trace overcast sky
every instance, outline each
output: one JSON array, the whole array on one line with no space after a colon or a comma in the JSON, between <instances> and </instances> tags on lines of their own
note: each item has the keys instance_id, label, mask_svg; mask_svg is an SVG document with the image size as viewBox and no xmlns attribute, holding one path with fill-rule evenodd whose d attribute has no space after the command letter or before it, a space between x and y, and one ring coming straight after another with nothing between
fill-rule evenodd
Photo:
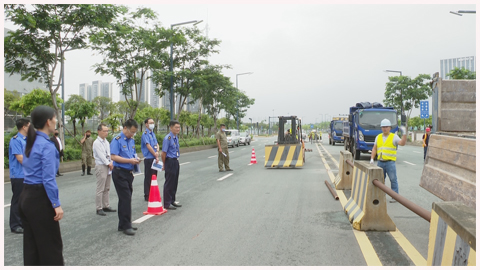
<instances>
[{"instance_id":1,"label":"overcast sky","mask_svg":"<svg viewBox=\"0 0 480 270\"><path fill-rule=\"evenodd\" d=\"M250 97L255 99L255 103L248 111L244 121L249 122L248 117L255 121L268 120L268 116L295 115L302 117L305 123L322 121L327 113L329 117L348 113L348 108L361 101L383 102L385 86L389 76L397 76L397 73L384 73L386 69L402 71L404 76L415 77L419 74L431 74L440 71L440 59L476 56L476 34L475 15L455 16L448 11L467 10L476 10L476 5L466 5L317 5L310 4L292 5L223 5L217 4L183 5L164 4L160 5L143 5L156 11L163 26L170 28L170 24L194 20L204 20L198 27L204 30L208 24L208 37L221 40L220 53L209 58L213 64L230 64L232 68L223 72L235 84L235 74L253 71L252 75L238 76L238 87ZM66 96L79 93L79 84L100 80L107 82L116 82L113 77L96 75L90 66L101 61L102 57L92 55L92 51L72 51L66 53L65 72ZM119 88L115 84L113 98L115 102L119 99ZM5 27L15 29L10 22L5 22ZM417 108L411 116L420 115ZM139 6L131 5L133 9Z\"/></svg>"}]
</instances>

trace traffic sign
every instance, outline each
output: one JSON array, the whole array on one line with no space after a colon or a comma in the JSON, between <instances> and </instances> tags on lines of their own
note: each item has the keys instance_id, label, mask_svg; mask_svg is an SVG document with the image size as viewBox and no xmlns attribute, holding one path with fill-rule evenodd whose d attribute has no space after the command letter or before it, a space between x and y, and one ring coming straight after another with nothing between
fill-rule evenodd
<instances>
[{"instance_id":1,"label":"traffic sign","mask_svg":"<svg viewBox=\"0 0 480 270\"><path fill-rule=\"evenodd\" d=\"M420 101L420 118L423 119L428 119L429 117L429 101Z\"/></svg>"},{"instance_id":2,"label":"traffic sign","mask_svg":"<svg viewBox=\"0 0 480 270\"><path fill-rule=\"evenodd\" d=\"M315 125L311 124L311 128L314 128L314 126Z\"/></svg>"}]
</instances>

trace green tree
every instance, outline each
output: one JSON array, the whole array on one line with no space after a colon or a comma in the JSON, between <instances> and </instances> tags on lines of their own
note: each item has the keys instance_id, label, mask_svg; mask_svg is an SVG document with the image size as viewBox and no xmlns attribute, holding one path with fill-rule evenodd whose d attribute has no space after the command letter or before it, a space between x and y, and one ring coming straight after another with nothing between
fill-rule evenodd
<instances>
[{"instance_id":1,"label":"green tree","mask_svg":"<svg viewBox=\"0 0 480 270\"><path fill-rule=\"evenodd\" d=\"M104 56L103 62L94 65L95 72L104 75L111 75L115 77L119 86L121 87L121 93L125 98L129 108L129 115L125 118L134 118L138 108L140 97L147 94L143 92L146 87L142 84L149 79L147 75L149 70L155 70L162 67L162 63L168 59L168 48L170 44L170 39L171 31L163 28L157 20L157 15L153 10L146 8L139 8L135 11L130 12L125 16L112 22L110 27L96 28L92 30L90 40L92 44L92 48Z\"/></svg>"},{"instance_id":2,"label":"green tree","mask_svg":"<svg viewBox=\"0 0 480 270\"><path fill-rule=\"evenodd\" d=\"M170 84L170 77L173 76L173 85L175 96L178 96L177 105L177 117L181 117L181 112L186 104L188 97L192 97L192 103L198 98L197 92L199 91L199 83L194 83L198 80L200 80L203 74L203 70L208 64L207 57L218 52L215 48L221 43L215 39L211 40L201 34L203 33L196 27L190 27L186 28L174 29L174 33L171 39L173 46L173 72L169 71L170 63L170 57L162 60L162 65L152 72L152 81L162 87L155 89L159 96L169 95Z\"/></svg>"},{"instance_id":3,"label":"green tree","mask_svg":"<svg viewBox=\"0 0 480 270\"><path fill-rule=\"evenodd\" d=\"M53 104L50 93L48 91L39 89L34 89L29 93L21 97L20 100L15 101L10 105L9 109L13 111L22 112L23 115L26 116L30 115L31 111L35 108L40 105L44 105L54 107ZM56 94L55 103L59 104L63 103L63 100ZM61 118L56 118L60 121Z\"/></svg>"},{"instance_id":4,"label":"green tree","mask_svg":"<svg viewBox=\"0 0 480 270\"><path fill-rule=\"evenodd\" d=\"M118 101L116 104L116 111L121 114L122 114L122 117L121 122L124 123L128 118L130 108L129 107L128 103L125 101Z\"/></svg>"},{"instance_id":5,"label":"green tree","mask_svg":"<svg viewBox=\"0 0 480 270\"><path fill-rule=\"evenodd\" d=\"M121 124L120 121L122 120L123 116L122 114L118 113L112 113L101 122L108 124L107 125L111 126L111 130L112 134L115 134L117 127Z\"/></svg>"},{"instance_id":6,"label":"green tree","mask_svg":"<svg viewBox=\"0 0 480 270\"><path fill-rule=\"evenodd\" d=\"M447 76L454 80L475 80L476 78L476 73L475 71L471 71L467 69L464 67L460 68L456 67L448 73L445 75Z\"/></svg>"},{"instance_id":7,"label":"green tree","mask_svg":"<svg viewBox=\"0 0 480 270\"><path fill-rule=\"evenodd\" d=\"M93 117L94 115L99 114L95 107L95 103L87 101L82 97L78 95L71 95L65 104L65 108L66 110L65 114L70 116L74 129L74 137L77 133L76 128L76 124L77 118L82 128L82 134L84 133L84 129L85 121L89 118Z\"/></svg>"},{"instance_id":8,"label":"green tree","mask_svg":"<svg viewBox=\"0 0 480 270\"><path fill-rule=\"evenodd\" d=\"M236 129L237 116L237 112L238 114L238 118L241 119L245 117L246 116L246 112L249 107L254 104L255 99L250 99L244 92L234 88L234 90L227 95L231 95L231 98L223 101L224 109L227 113L233 117L235 123L235 127Z\"/></svg>"},{"instance_id":9,"label":"green tree","mask_svg":"<svg viewBox=\"0 0 480 270\"><path fill-rule=\"evenodd\" d=\"M147 117L151 117L150 113L154 112L153 111L153 108L149 105L145 103L140 103L136 113L134 119L139 125L139 128L140 132L143 132L143 128L145 127L145 123L144 122Z\"/></svg>"},{"instance_id":10,"label":"green tree","mask_svg":"<svg viewBox=\"0 0 480 270\"><path fill-rule=\"evenodd\" d=\"M184 131L184 125L186 125L187 131L187 137L188 135L188 128L190 120L190 117L191 113L187 111L181 111L180 113L180 117L179 115L178 120L181 126L181 132L183 135Z\"/></svg>"},{"instance_id":11,"label":"green tree","mask_svg":"<svg viewBox=\"0 0 480 270\"><path fill-rule=\"evenodd\" d=\"M62 4L58 5L52 4L37 4L26 6L22 4L5 4L4 9L5 18L20 28L7 34L4 38L4 68L10 75L17 73L21 74L21 79L30 81L37 80L44 83L49 90L52 107L57 111L57 118L62 124L61 109L58 104L57 93L63 83L62 78L64 53L70 49L81 49L86 47L87 30L92 27L106 27L112 19L124 11L125 7L117 5L98 5L84 4L80 5ZM59 133L62 143L65 144L63 127L60 123Z\"/></svg>"},{"instance_id":12,"label":"green tree","mask_svg":"<svg viewBox=\"0 0 480 270\"><path fill-rule=\"evenodd\" d=\"M12 110L10 108L13 103L19 101L20 99L20 95L17 90L9 91L5 88L4 89L4 117L10 117L11 119L15 121L16 119L17 112ZM10 115L10 112L15 112L15 117L11 117Z\"/></svg>"},{"instance_id":13,"label":"green tree","mask_svg":"<svg viewBox=\"0 0 480 270\"><path fill-rule=\"evenodd\" d=\"M201 119L202 135L203 137L204 135L204 128L205 126L208 130L207 135L209 137L211 134L211 128L213 127L214 123L213 119L210 115L206 114L202 114Z\"/></svg>"},{"instance_id":14,"label":"green tree","mask_svg":"<svg viewBox=\"0 0 480 270\"><path fill-rule=\"evenodd\" d=\"M164 108L160 108L160 124L166 126L167 132L169 132L170 115L170 111Z\"/></svg>"},{"instance_id":15,"label":"green tree","mask_svg":"<svg viewBox=\"0 0 480 270\"><path fill-rule=\"evenodd\" d=\"M428 80L431 79L430 75L425 74L421 74L412 79L408 76L391 76L386 84L384 104L395 108L399 113L401 110L402 98L400 94L402 90L403 96L403 102L404 112L407 117L407 126L413 108L419 108L420 104L420 101L428 99L433 93Z\"/></svg>"},{"instance_id":16,"label":"green tree","mask_svg":"<svg viewBox=\"0 0 480 270\"><path fill-rule=\"evenodd\" d=\"M91 101L95 104L96 108L99 112L100 113L99 116L100 121L101 121L106 117L107 117L109 113L113 110L114 110L114 105L111 99L107 97L101 96L97 96Z\"/></svg>"}]
</instances>

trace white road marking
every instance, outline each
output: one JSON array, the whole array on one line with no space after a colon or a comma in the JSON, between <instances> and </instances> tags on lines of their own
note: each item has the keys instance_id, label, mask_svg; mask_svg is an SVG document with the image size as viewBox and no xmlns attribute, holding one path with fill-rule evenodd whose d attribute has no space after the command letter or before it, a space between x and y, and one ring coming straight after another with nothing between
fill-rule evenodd
<instances>
[{"instance_id":1,"label":"white road marking","mask_svg":"<svg viewBox=\"0 0 480 270\"><path fill-rule=\"evenodd\" d=\"M246 165L248 165L248 166L253 164L255 163L250 163Z\"/></svg>"},{"instance_id":2,"label":"white road marking","mask_svg":"<svg viewBox=\"0 0 480 270\"><path fill-rule=\"evenodd\" d=\"M12 204L8 204L4 206L4 208L8 207Z\"/></svg>"},{"instance_id":3,"label":"white road marking","mask_svg":"<svg viewBox=\"0 0 480 270\"><path fill-rule=\"evenodd\" d=\"M209 158L213 158L218 156L215 156L217 155L213 156L207 157Z\"/></svg>"},{"instance_id":4,"label":"white road marking","mask_svg":"<svg viewBox=\"0 0 480 270\"><path fill-rule=\"evenodd\" d=\"M247 148L244 148L240 150L245 150Z\"/></svg>"},{"instance_id":5,"label":"white road marking","mask_svg":"<svg viewBox=\"0 0 480 270\"><path fill-rule=\"evenodd\" d=\"M416 151L412 151L415 153L421 154L423 153Z\"/></svg>"},{"instance_id":6,"label":"white road marking","mask_svg":"<svg viewBox=\"0 0 480 270\"><path fill-rule=\"evenodd\" d=\"M229 174L221 178L217 179L217 181L221 181L231 176L232 175L234 174L232 173Z\"/></svg>"},{"instance_id":7,"label":"white road marking","mask_svg":"<svg viewBox=\"0 0 480 270\"><path fill-rule=\"evenodd\" d=\"M146 220L147 220L155 215L147 215L143 216L143 217L136 220L131 223L135 223L137 224L141 223Z\"/></svg>"},{"instance_id":8,"label":"white road marking","mask_svg":"<svg viewBox=\"0 0 480 270\"><path fill-rule=\"evenodd\" d=\"M417 165L406 161L403 161L406 163L410 165Z\"/></svg>"},{"instance_id":9,"label":"white road marking","mask_svg":"<svg viewBox=\"0 0 480 270\"><path fill-rule=\"evenodd\" d=\"M178 165L185 165L190 163L191 162L187 162L183 163Z\"/></svg>"},{"instance_id":10,"label":"white road marking","mask_svg":"<svg viewBox=\"0 0 480 270\"><path fill-rule=\"evenodd\" d=\"M233 153L235 151L231 151L228 153Z\"/></svg>"}]
</instances>

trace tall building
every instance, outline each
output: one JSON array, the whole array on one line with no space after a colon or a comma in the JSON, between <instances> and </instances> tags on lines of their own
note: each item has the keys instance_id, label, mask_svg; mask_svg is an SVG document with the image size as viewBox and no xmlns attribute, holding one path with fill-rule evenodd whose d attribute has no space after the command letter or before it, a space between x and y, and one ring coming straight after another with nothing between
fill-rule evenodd
<instances>
[{"instance_id":1,"label":"tall building","mask_svg":"<svg viewBox=\"0 0 480 270\"><path fill-rule=\"evenodd\" d=\"M466 57L461 57L457 58L445 59L440 60L440 77L443 79L450 79L448 78L450 77L445 75L447 74L456 67L460 68L464 67L464 68L473 72L477 71L476 70L476 57L474 56L468 56Z\"/></svg>"},{"instance_id":2,"label":"tall building","mask_svg":"<svg viewBox=\"0 0 480 270\"><path fill-rule=\"evenodd\" d=\"M98 80L96 81L92 81L91 92L92 92L91 97L92 98L88 100L91 101L95 98L95 97L100 96L100 89L102 82Z\"/></svg>"},{"instance_id":3,"label":"tall building","mask_svg":"<svg viewBox=\"0 0 480 270\"><path fill-rule=\"evenodd\" d=\"M150 101L149 103L151 107L156 108L160 108L160 105L161 99L156 93L157 86L154 82L150 80L150 88L149 86L150 94Z\"/></svg>"},{"instance_id":4,"label":"tall building","mask_svg":"<svg viewBox=\"0 0 480 270\"><path fill-rule=\"evenodd\" d=\"M88 100L88 90L89 84L85 83L79 85L79 95L85 99L86 100Z\"/></svg>"},{"instance_id":5,"label":"tall building","mask_svg":"<svg viewBox=\"0 0 480 270\"><path fill-rule=\"evenodd\" d=\"M101 83L100 96L105 97L112 99L113 83L107 82L103 82L105 83Z\"/></svg>"}]
</instances>

